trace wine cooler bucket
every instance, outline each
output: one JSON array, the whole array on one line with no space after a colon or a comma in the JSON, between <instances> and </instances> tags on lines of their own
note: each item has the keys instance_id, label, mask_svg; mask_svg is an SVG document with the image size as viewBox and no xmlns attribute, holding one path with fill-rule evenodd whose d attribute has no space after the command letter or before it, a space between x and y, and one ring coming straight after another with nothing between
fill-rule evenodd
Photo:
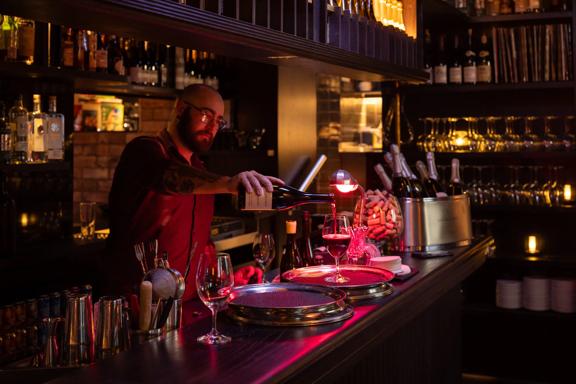
<instances>
[{"instance_id":1,"label":"wine cooler bucket","mask_svg":"<svg viewBox=\"0 0 576 384\"><path fill-rule=\"evenodd\" d=\"M409 198L401 199L401 203L405 222L405 227L403 236L406 249L413 251L432 251L461 246L470 245L472 238L472 231L469 195L459 195L440 198L433 198L413 199Z\"/></svg>"}]
</instances>

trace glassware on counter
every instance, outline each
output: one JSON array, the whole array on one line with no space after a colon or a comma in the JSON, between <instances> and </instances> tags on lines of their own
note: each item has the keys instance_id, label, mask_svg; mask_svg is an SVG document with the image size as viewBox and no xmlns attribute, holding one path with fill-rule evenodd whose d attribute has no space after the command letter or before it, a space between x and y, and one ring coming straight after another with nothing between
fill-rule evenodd
<instances>
[{"instance_id":1,"label":"glassware on counter","mask_svg":"<svg viewBox=\"0 0 576 384\"><path fill-rule=\"evenodd\" d=\"M336 273L333 275L326 278L326 281L337 283L344 283L348 281L348 279L340 274L340 259L345 255L351 240L352 230L347 217L342 215L333 216L332 214L328 214L325 218L322 233L323 240L325 241L328 252L335 260L336 268Z\"/></svg>"},{"instance_id":2,"label":"glassware on counter","mask_svg":"<svg viewBox=\"0 0 576 384\"><path fill-rule=\"evenodd\" d=\"M274 238L272 233L264 233L260 232L255 235L252 248L253 256L255 260L258 265L262 270L263 274L262 283L268 283L265 278L264 274L275 256L276 251Z\"/></svg>"}]
</instances>

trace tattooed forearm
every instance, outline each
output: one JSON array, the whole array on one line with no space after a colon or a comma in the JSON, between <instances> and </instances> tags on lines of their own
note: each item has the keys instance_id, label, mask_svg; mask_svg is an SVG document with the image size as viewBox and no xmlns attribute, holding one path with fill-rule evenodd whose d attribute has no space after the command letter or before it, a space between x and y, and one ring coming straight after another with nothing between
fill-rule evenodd
<instances>
[{"instance_id":1,"label":"tattooed forearm","mask_svg":"<svg viewBox=\"0 0 576 384\"><path fill-rule=\"evenodd\" d=\"M164 189L168 192L179 194L185 194L194 193L197 188L207 183L212 183L217 181L221 176L215 174L207 171L183 165L173 164L167 168L163 175L162 184Z\"/></svg>"}]
</instances>

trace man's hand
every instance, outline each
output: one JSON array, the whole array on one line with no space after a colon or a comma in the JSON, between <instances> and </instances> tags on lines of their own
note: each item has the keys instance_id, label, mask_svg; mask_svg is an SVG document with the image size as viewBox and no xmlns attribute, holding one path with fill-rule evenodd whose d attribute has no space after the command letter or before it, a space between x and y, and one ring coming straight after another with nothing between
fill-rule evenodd
<instances>
[{"instance_id":1,"label":"man's hand","mask_svg":"<svg viewBox=\"0 0 576 384\"><path fill-rule=\"evenodd\" d=\"M284 181L275 177L263 175L255 171L244 171L230 178L227 183L229 192L236 194L239 184L243 185L247 193L251 193L255 192L259 196L263 194L265 190L269 192L273 192L273 185L284 185Z\"/></svg>"}]
</instances>

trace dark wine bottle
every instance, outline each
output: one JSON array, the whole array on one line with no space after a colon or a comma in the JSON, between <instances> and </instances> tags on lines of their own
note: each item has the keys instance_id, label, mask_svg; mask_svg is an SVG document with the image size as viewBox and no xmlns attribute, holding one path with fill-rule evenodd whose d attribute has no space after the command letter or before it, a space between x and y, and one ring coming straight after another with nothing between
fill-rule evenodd
<instances>
[{"instance_id":1,"label":"dark wine bottle","mask_svg":"<svg viewBox=\"0 0 576 384\"><path fill-rule=\"evenodd\" d=\"M16 212L15 203L8 191L7 178L3 173L0 173L0 258L9 257L14 255L16 247L16 229L17 225L16 220Z\"/></svg>"},{"instance_id":2,"label":"dark wine bottle","mask_svg":"<svg viewBox=\"0 0 576 384\"><path fill-rule=\"evenodd\" d=\"M468 30L467 40L464 51L463 74L463 82L466 84L476 84L477 80L476 52L475 51L473 41L472 30L470 27Z\"/></svg>"},{"instance_id":3,"label":"dark wine bottle","mask_svg":"<svg viewBox=\"0 0 576 384\"><path fill-rule=\"evenodd\" d=\"M296 241L296 237L297 221L287 220L286 223L286 244L284 248L280 265L280 273L281 281L285 282L288 281L284 278L283 274L288 271L294 269L303 267L304 265L303 261L300 255Z\"/></svg>"},{"instance_id":4,"label":"dark wine bottle","mask_svg":"<svg viewBox=\"0 0 576 384\"><path fill-rule=\"evenodd\" d=\"M96 60L96 70L99 72L108 72L108 40L106 34L99 32L97 36Z\"/></svg>"},{"instance_id":5,"label":"dark wine bottle","mask_svg":"<svg viewBox=\"0 0 576 384\"><path fill-rule=\"evenodd\" d=\"M260 197L255 193L247 193L241 185L238 195L238 208L241 210L251 210L255 211L272 210L277 210L279 211L291 209L301 205L322 203L333 204L334 200L333 194L324 194L306 193L289 186L274 186L274 192L264 192Z\"/></svg>"},{"instance_id":6,"label":"dark wine bottle","mask_svg":"<svg viewBox=\"0 0 576 384\"><path fill-rule=\"evenodd\" d=\"M393 177L392 179L393 195L398 198L414 198L414 193L413 188L411 184L407 178L403 176L402 169L402 164L399 149L397 145L393 144L391 146L391 150L393 161Z\"/></svg>"},{"instance_id":7,"label":"dark wine bottle","mask_svg":"<svg viewBox=\"0 0 576 384\"><path fill-rule=\"evenodd\" d=\"M478 53L477 76L477 83L492 83L492 68L491 51L486 33L481 34L481 42L480 47Z\"/></svg>"},{"instance_id":8,"label":"dark wine bottle","mask_svg":"<svg viewBox=\"0 0 576 384\"><path fill-rule=\"evenodd\" d=\"M391 192L392 192L392 180L391 180L381 164L378 164L374 166L375 173L376 172L380 179L386 191Z\"/></svg>"},{"instance_id":9,"label":"dark wine bottle","mask_svg":"<svg viewBox=\"0 0 576 384\"><path fill-rule=\"evenodd\" d=\"M439 37L435 63L433 68L434 84L447 84L447 56L445 44L446 35L442 33Z\"/></svg>"},{"instance_id":10,"label":"dark wine bottle","mask_svg":"<svg viewBox=\"0 0 576 384\"><path fill-rule=\"evenodd\" d=\"M443 192L440 185L437 180L432 179L429 177L429 173L427 169L425 164L421 161L417 161L416 167L421 177L421 181L424 188L424 192L423 196L428 197L439 197L446 196L446 193Z\"/></svg>"},{"instance_id":11,"label":"dark wine bottle","mask_svg":"<svg viewBox=\"0 0 576 384\"><path fill-rule=\"evenodd\" d=\"M312 266L316 264L315 262L311 238L312 232L312 221L311 216L309 211L303 211L303 221L301 246L301 250L302 260L305 266Z\"/></svg>"},{"instance_id":12,"label":"dark wine bottle","mask_svg":"<svg viewBox=\"0 0 576 384\"><path fill-rule=\"evenodd\" d=\"M61 63L63 67L73 68L74 64L74 42L73 29L69 27L65 30L62 46L62 56Z\"/></svg>"},{"instance_id":13,"label":"dark wine bottle","mask_svg":"<svg viewBox=\"0 0 576 384\"><path fill-rule=\"evenodd\" d=\"M433 48L431 35L429 29L425 29L424 36L424 70L428 75L426 83L431 85L433 82L433 65L434 67L433 58Z\"/></svg>"},{"instance_id":14,"label":"dark wine bottle","mask_svg":"<svg viewBox=\"0 0 576 384\"><path fill-rule=\"evenodd\" d=\"M423 187L419 180L416 176L412 171L405 158L401 152L400 157L402 164L403 176L411 183L413 193L413 197L418 198L423 197Z\"/></svg>"},{"instance_id":15,"label":"dark wine bottle","mask_svg":"<svg viewBox=\"0 0 576 384\"><path fill-rule=\"evenodd\" d=\"M0 101L0 164L7 164L11 162L13 149L12 142L12 133L6 119L5 110L5 104Z\"/></svg>"},{"instance_id":16,"label":"dark wine bottle","mask_svg":"<svg viewBox=\"0 0 576 384\"><path fill-rule=\"evenodd\" d=\"M459 160L455 158L456 159L452 159L451 166L451 179L448 188L448 194L453 196L458 195L464 194L466 189L460 178L460 171L459 169L460 165Z\"/></svg>"},{"instance_id":17,"label":"dark wine bottle","mask_svg":"<svg viewBox=\"0 0 576 384\"><path fill-rule=\"evenodd\" d=\"M455 34L453 44L448 72L448 80L450 84L462 84L462 68L461 57L460 38L458 34Z\"/></svg>"}]
</instances>

